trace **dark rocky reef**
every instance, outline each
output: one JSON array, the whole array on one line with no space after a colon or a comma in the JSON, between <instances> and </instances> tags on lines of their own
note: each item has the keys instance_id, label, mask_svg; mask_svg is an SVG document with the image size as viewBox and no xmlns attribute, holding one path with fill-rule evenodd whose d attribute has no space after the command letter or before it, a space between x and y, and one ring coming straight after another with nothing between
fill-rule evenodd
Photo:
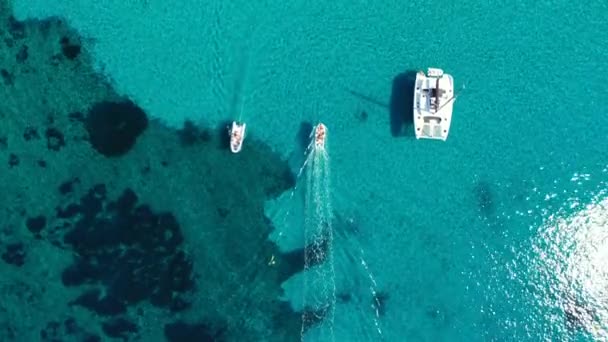
<instances>
[{"instance_id":1,"label":"dark rocky reef","mask_svg":"<svg viewBox=\"0 0 608 342\"><path fill-rule=\"evenodd\" d=\"M213 342L222 340L224 329L217 329L213 328L208 325L203 323L190 324L180 321L175 322L164 325L164 334L168 342Z\"/></svg>"},{"instance_id":2,"label":"dark rocky reef","mask_svg":"<svg viewBox=\"0 0 608 342\"><path fill-rule=\"evenodd\" d=\"M301 263L287 267L276 247L265 238L272 228L263 217L264 201L294 186L295 180L288 167L269 147L251 137L246 154L235 156L221 149L228 135L224 124L219 132L187 122L178 132L148 119L146 113L133 102L124 100L90 66L91 57L81 38L60 19L18 21L10 17L10 7L5 0L0 0L0 18L10 25L0 26L0 46L7 51L6 64L0 66L0 85L17 101L27 101L13 108L0 103L0 118L7 120L11 130L0 130L0 149L8 178L18 174L20 179L7 188L5 203L13 203L5 230L30 232L33 242L14 235L0 242L8 287L2 286L6 298L18 298L23 310L11 310L20 317L29 312L38 325L22 324L19 319L0 323L0 340L14 341L29 333L27 340L58 341L147 340L154 331L137 323L150 318L142 306L150 304L168 314L156 326L169 341L189 341L258 340L267 333L258 325L242 323L250 318L252 322L272 320L273 341L289 341L299 339L302 315L279 303L281 293L279 267L268 265L271 255L286 273L294 273ZM177 218L192 219L185 216L190 209L202 213L196 220L209 236L208 245L197 253L197 270L219 272L199 283L193 275L194 263L182 245L182 232ZM57 254L74 256L69 264L54 264L40 272L36 262L42 253L53 253L47 242L61 250ZM137 149L137 158L116 158L110 162L90 157L91 147L104 157L119 157L129 153L145 133L150 149ZM34 193L37 178L58 185L56 194ZM169 211L157 212L144 199L167 193L168 200L160 204ZM59 280L74 293L68 303L55 301L64 297L51 282ZM204 297L205 308L191 311L192 299ZM23 276L31 291L12 284ZM193 206L185 211L183 202L169 200L178 196ZM83 318L66 316L72 309L72 305ZM29 89L32 96L20 96L19 89ZM109 178L111 183L89 186ZM255 297L248 290L250 285L256 287ZM132 169L142 170L141 175L132 175ZM185 172L192 166L201 173ZM0 319L5 304L0 302ZM224 262L218 271L217 259ZM57 202L49 208L49 200Z\"/></svg>"},{"instance_id":3,"label":"dark rocky reef","mask_svg":"<svg viewBox=\"0 0 608 342\"><path fill-rule=\"evenodd\" d=\"M57 218L63 220L71 220L69 229L64 236L64 242L75 250L75 262L63 272L62 281L67 286L88 285L89 289L73 302L94 311L103 316L119 314L125 312L127 306L146 300L156 306L166 308L173 311L179 311L189 307L184 295L194 289L191 260L181 248L182 237L179 225L172 213L155 213L145 204L137 205L138 197L131 189L126 189L116 201L107 201L105 185L99 184L92 188L76 203L72 203L63 208L57 208Z\"/></svg>"},{"instance_id":4,"label":"dark rocky reef","mask_svg":"<svg viewBox=\"0 0 608 342\"><path fill-rule=\"evenodd\" d=\"M25 263L26 254L25 249L23 243L11 243L5 246L5 250L1 256L2 260L7 263L15 266L20 267Z\"/></svg>"},{"instance_id":5,"label":"dark rocky reef","mask_svg":"<svg viewBox=\"0 0 608 342\"><path fill-rule=\"evenodd\" d=\"M148 126L148 119L146 114L142 109L132 102L127 100L123 102L101 102L93 105L88 113L85 124L86 129L89 134L89 140L94 149L106 157L114 157L126 154L134 145L139 135L143 133Z\"/></svg>"},{"instance_id":6,"label":"dark rocky reef","mask_svg":"<svg viewBox=\"0 0 608 342\"><path fill-rule=\"evenodd\" d=\"M101 338L94 334L86 331L86 329L78 325L76 320L72 317L68 317L62 320L53 320L48 322L44 328L40 330L40 342L50 342L65 341L67 337L77 341L90 342L101 342Z\"/></svg>"},{"instance_id":7,"label":"dark rocky reef","mask_svg":"<svg viewBox=\"0 0 608 342\"><path fill-rule=\"evenodd\" d=\"M81 51L81 47L80 43L73 42L68 36L63 36L60 40L61 49L63 56L69 60L73 60L75 59L80 55Z\"/></svg>"},{"instance_id":8,"label":"dark rocky reef","mask_svg":"<svg viewBox=\"0 0 608 342\"><path fill-rule=\"evenodd\" d=\"M52 128L48 128L45 132L45 136L47 141L47 149L53 151L58 151L66 145L65 139L63 133L61 133L58 129L50 127Z\"/></svg>"},{"instance_id":9,"label":"dark rocky reef","mask_svg":"<svg viewBox=\"0 0 608 342\"><path fill-rule=\"evenodd\" d=\"M19 157L16 154L12 153L10 155L9 153L9 158L8 162L9 168L11 168L15 167L19 165L20 161Z\"/></svg>"},{"instance_id":10,"label":"dark rocky reef","mask_svg":"<svg viewBox=\"0 0 608 342\"><path fill-rule=\"evenodd\" d=\"M55 227L49 228L44 216L29 217L25 225L37 236L43 235L50 239L60 237L63 233L63 241L53 241L57 245L72 248L75 254L73 263L63 271L62 278L63 284L68 287L83 286L83 292L69 304L84 307L104 318L101 328L108 337L127 339L139 333L139 327L126 316L127 308L145 301L171 312L182 311L191 307L187 297L195 288L192 261L181 247L182 235L178 222L172 214L167 212L156 213L147 205L138 203L138 196L128 188L114 201L108 200L105 184L97 184L76 202L68 203L56 209ZM65 197L74 191L73 187L80 182L77 178L62 183L58 189ZM193 328L198 337L202 336L200 328ZM207 329L210 337L219 332Z\"/></svg>"},{"instance_id":11,"label":"dark rocky reef","mask_svg":"<svg viewBox=\"0 0 608 342\"><path fill-rule=\"evenodd\" d=\"M6 69L0 69L0 75L2 79L5 86L13 86L14 84L15 77L13 73L10 72Z\"/></svg>"},{"instance_id":12,"label":"dark rocky reef","mask_svg":"<svg viewBox=\"0 0 608 342\"><path fill-rule=\"evenodd\" d=\"M106 319L102 323L102 330L108 337L125 339L139 332L139 327L126 316L128 306L137 306L142 300L172 312L182 311L190 307L188 297L195 288L192 262L182 247L182 236L179 224L170 212L155 213L147 204L138 204L138 197L131 189L125 189L121 195L113 201L108 199L105 184L97 184L91 188L76 202L66 203L56 209L56 217L50 220L40 214L26 219L26 227L38 238L45 237L56 245L63 248L71 247L74 252L74 262L62 272L62 282L66 287L83 286L83 292L69 304L84 307ZM18 266L24 262L23 245L8 246L3 258ZM68 199L79 179L75 178L62 183L57 190ZM41 338L49 340L56 334L53 327L47 327L41 334ZM63 241L53 240L63 236ZM86 335L94 341L94 337Z\"/></svg>"},{"instance_id":13,"label":"dark rocky reef","mask_svg":"<svg viewBox=\"0 0 608 342\"><path fill-rule=\"evenodd\" d=\"M138 326L126 319L121 317L113 318L109 320L102 323L102 329L107 336L114 338L120 338L126 340L130 334L134 334L138 332Z\"/></svg>"},{"instance_id":14,"label":"dark rocky reef","mask_svg":"<svg viewBox=\"0 0 608 342\"><path fill-rule=\"evenodd\" d=\"M211 141L211 134L209 130L198 127L195 123L190 120L185 120L182 129L177 131L182 146L190 146L194 145L198 143L205 143Z\"/></svg>"}]
</instances>

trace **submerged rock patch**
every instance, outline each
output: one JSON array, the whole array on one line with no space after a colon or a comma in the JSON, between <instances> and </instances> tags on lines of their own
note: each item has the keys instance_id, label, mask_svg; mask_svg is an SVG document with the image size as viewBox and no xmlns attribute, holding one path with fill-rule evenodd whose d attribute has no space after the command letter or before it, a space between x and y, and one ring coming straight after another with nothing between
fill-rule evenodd
<instances>
[{"instance_id":1,"label":"submerged rock patch","mask_svg":"<svg viewBox=\"0 0 608 342\"><path fill-rule=\"evenodd\" d=\"M133 147L138 137L148 126L148 120L147 116L143 110L131 101L117 102L111 102L105 101L93 105L89 112L85 122L85 126L89 134L90 142L93 148L98 152L107 157L112 157L124 155Z\"/></svg>"}]
</instances>

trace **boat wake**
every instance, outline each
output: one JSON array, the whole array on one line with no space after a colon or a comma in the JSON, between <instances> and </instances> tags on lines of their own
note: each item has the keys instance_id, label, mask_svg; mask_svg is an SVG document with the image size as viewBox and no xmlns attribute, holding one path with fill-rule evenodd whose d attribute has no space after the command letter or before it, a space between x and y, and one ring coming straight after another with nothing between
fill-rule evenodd
<instances>
[{"instance_id":1,"label":"boat wake","mask_svg":"<svg viewBox=\"0 0 608 342\"><path fill-rule=\"evenodd\" d=\"M304 207L304 224L305 254L303 294L304 310L302 321L302 341L306 340L306 332L310 327L315 326L314 341L334 341L334 321L336 297L336 290L333 251L333 233L332 224L333 218L331 202L330 169L330 162L325 143L325 136L320 146L318 139L313 139L305 162L306 172L306 183ZM313 133L318 132L321 126L325 133L325 125L319 124Z\"/></svg>"},{"instance_id":2,"label":"boat wake","mask_svg":"<svg viewBox=\"0 0 608 342\"><path fill-rule=\"evenodd\" d=\"M354 219L337 217L333 211L333 189L331 183L331 172L329 152L327 141L327 127L321 123L313 128L305 155L305 159L296 176L296 185L285 201L295 206L284 213L282 225L290 225L294 223L287 218L294 212L302 213L302 229L304 241L304 270L301 274L302 309L301 341L335 341L334 328L340 329L339 335L346 333L357 340L384 340L380 322L386 294L378 290L378 285L366 259L362 243L348 233L356 228ZM369 295L371 299L371 318L369 301L351 301L351 305L355 305L354 310L348 308L350 322L354 313L360 323L368 322L348 327L339 322L339 328L335 323L337 292L336 268L344 272L340 277L340 283L346 280L348 289L358 289L362 281L368 283ZM302 202L292 200L296 193L303 195ZM277 240L288 237L279 231ZM369 330L369 324L375 325L375 332ZM362 280L355 275L360 272L364 276ZM359 304L367 303L365 309L359 308Z\"/></svg>"},{"instance_id":3,"label":"boat wake","mask_svg":"<svg viewBox=\"0 0 608 342\"><path fill-rule=\"evenodd\" d=\"M357 330L357 337L364 337L368 340L376 340L384 341L384 336L380 320L384 310L385 293L379 290L379 287L375 277L366 260L364 250L360 242L356 240L344 237L344 255L338 259L351 262L351 264L344 267L344 269L350 269L357 264L362 268L369 282L369 292L372 296L371 307L373 314L372 318L375 329L375 333L371 333L368 329L369 318L368 314L365 312L360 315L361 322L367 322L357 327L353 327L353 331ZM355 287L358 283L358 279L352 279ZM358 255L353 255L353 252L358 252Z\"/></svg>"}]
</instances>

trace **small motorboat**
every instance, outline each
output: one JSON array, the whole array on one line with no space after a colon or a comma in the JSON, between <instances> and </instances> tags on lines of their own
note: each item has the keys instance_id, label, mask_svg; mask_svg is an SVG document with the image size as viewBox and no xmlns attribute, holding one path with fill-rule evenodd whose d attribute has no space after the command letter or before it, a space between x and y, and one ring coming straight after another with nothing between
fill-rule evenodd
<instances>
[{"instance_id":1,"label":"small motorboat","mask_svg":"<svg viewBox=\"0 0 608 342\"><path fill-rule=\"evenodd\" d=\"M320 123L315 126L314 132L313 130L314 138L314 145L315 149L323 150L325 149L325 145L327 133L327 127L322 123Z\"/></svg>"},{"instance_id":2,"label":"small motorboat","mask_svg":"<svg viewBox=\"0 0 608 342\"><path fill-rule=\"evenodd\" d=\"M246 132L246 124L241 122L233 121L232 126L229 133L230 135L230 148L232 153L238 153L241 151Z\"/></svg>"}]
</instances>

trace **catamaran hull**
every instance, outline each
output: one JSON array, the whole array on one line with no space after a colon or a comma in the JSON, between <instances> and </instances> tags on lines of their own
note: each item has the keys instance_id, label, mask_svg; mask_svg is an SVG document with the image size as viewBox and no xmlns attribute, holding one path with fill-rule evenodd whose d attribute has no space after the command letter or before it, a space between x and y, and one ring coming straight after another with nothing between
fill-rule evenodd
<instances>
[{"instance_id":1,"label":"catamaran hull","mask_svg":"<svg viewBox=\"0 0 608 342\"><path fill-rule=\"evenodd\" d=\"M415 135L417 139L433 139L445 141L448 136L452 119L453 103L455 98L453 76L443 73L443 70L435 68L429 68L427 74L422 71L418 72L415 83L413 107L413 119L415 131Z\"/></svg>"}]
</instances>

